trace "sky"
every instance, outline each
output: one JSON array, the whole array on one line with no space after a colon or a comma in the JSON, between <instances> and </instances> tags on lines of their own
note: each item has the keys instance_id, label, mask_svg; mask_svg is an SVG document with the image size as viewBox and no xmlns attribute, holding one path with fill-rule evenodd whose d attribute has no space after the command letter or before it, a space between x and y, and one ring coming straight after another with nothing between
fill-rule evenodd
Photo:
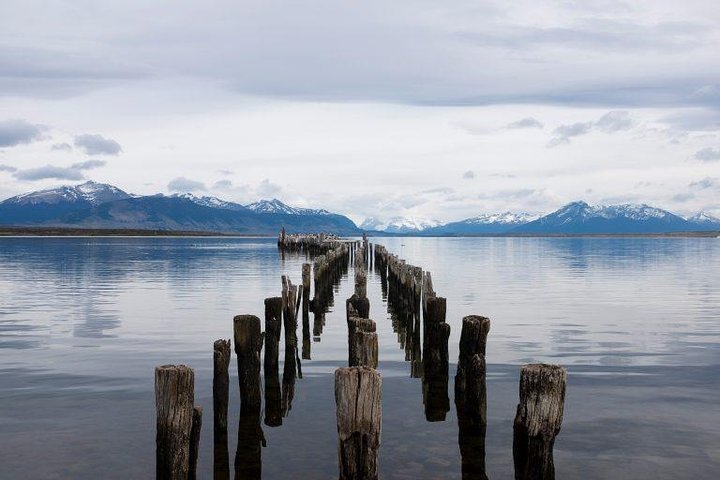
<instances>
[{"instance_id":1,"label":"sky","mask_svg":"<svg viewBox=\"0 0 720 480\"><path fill-rule=\"evenodd\" d=\"M112 184L134 194L190 192L246 203L273 196L295 206L323 208L348 215L358 223L369 216L384 220L398 216L453 221L485 213L512 211L547 213L571 201L584 200L592 204L645 203L688 215L704 209L720 217L720 1L449 1L410 0L346 2L334 0L168 1L3 0L0 4L0 199L33 190L92 180Z\"/></svg>"}]
</instances>

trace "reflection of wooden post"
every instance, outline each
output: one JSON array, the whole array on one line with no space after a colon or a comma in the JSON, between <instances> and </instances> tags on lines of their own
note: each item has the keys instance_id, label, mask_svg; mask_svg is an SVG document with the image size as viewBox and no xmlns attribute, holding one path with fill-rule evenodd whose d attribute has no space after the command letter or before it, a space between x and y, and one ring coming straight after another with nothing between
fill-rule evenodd
<instances>
[{"instance_id":1,"label":"reflection of wooden post","mask_svg":"<svg viewBox=\"0 0 720 480\"><path fill-rule=\"evenodd\" d=\"M373 480L378 478L378 452L380 444L382 417L381 395L382 383L380 375L376 370L365 367L338 368L335 372L335 384L336 412L339 441L339 456L340 480Z\"/></svg>"},{"instance_id":2,"label":"reflection of wooden post","mask_svg":"<svg viewBox=\"0 0 720 480\"><path fill-rule=\"evenodd\" d=\"M202 415L203 409L199 406L195 406L193 410L192 425L190 441L190 459L188 480L197 480L197 464L199 452L200 435L202 423Z\"/></svg>"},{"instance_id":3,"label":"reflection of wooden post","mask_svg":"<svg viewBox=\"0 0 720 480\"><path fill-rule=\"evenodd\" d=\"M281 402L281 395L279 377L279 343L281 331L282 317L282 297L265 298L265 341L264 364L265 388L265 424L272 427L278 426L282 424Z\"/></svg>"},{"instance_id":4,"label":"reflection of wooden post","mask_svg":"<svg viewBox=\"0 0 720 480\"><path fill-rule=\"evenodd\" d=\"M541 480L554 479L553 445L562 423L567 376L566 370L558 365L532 364L521 367L520 398L514 423L514 436L513 449L515 468L515 479L520 480Z\"/></svg>"},{"instance_id":5,"label":"reflection of wooden post","mask_svg":"<svg viewBox=\"0 0 720 480\"><path fill-rule=\"evenodd\" d=\"M260 425L260 411L259 407L254 407L241 412L238 425L238 437L236 453L234 461L236 480L261 480L262 476L262 468L261 449L266 443L264 438L264 434Z\"/></svg>"},{"instance_id":6,"label":"reflection of wooden post","mask_svg":"<svg viewBox=\"0 0 720 480\"><path fill-rule=\"evenodd\" d=\"M156 478L160 480L186 480L189 474L190 462L190 441L193 419L194 397L194 370L184 365L164 365L155 368L155 392L157 419L156 424Z\"/></svg>"},{"instance_id":7,"label":"reflection of wooden post","mask_svg":"<svg viewBox=\"0 0 720 480\"><path fill-rule=\"evenodd\" d=\"M237 356L241 403L241 409L259 407L261 403L260 382L260 353L263 343L263 338L260 326L260 319L253 315L239 315L234 318L234 337L235 351Z\"/></svg>"}]
</instances>

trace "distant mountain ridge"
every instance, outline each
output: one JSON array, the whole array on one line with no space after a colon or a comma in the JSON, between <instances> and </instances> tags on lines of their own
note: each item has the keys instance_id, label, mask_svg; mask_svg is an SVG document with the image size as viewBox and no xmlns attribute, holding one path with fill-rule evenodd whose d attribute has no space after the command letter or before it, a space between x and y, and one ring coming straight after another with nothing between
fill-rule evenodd
<instances>
[{"instance_id":1,"label":"distant mountain ridge","mask_svg":"<svg viewBox=\"0 0 720 480\"><path fill-rule=\"evenodd\" d=\"M507 212L481 215L446 224L418 217L395 217L383 222L375 218L366 219L359 228L348 217L320 209L299 208L287 205L278 199L262 200L246 205L209 196L199 196L189 193L141 196L132 195L114 186L95 182L88 182L74 186L65 186L22 194L0 202L0 225L11 226L129 229L193 231L274 235L284 226L288 232L328 232L343 235L358 235L363 231L400 235L521 235L566 234L628 234L665 233L720 230L720 220L705 211L686 218L665 210L642 204L601 205L593 206L583 201L572 202L547 215Z\"/></svg>"},{"instance_id":2,"label":"distant mountain ridge","mask_svg":"<svg viewBox=\"0 0 720 480\"><path fill-rule=\"evenodd\" d=\"M0 202L0 224L10 226L48 226L84 228L142 229L196 231L254 234L276 234L283 226L289 232L304 232L321 231L346 235L355 235L361 232L348 217L326 211L291 207L276 199L259 201L246 206L209 196L199 197L189 193L168 195L133 196L114 186L92 182L74 186L65 186L19 195Z\"/></svg>"},{"instance_id":3,"label":"distant mountain ridge","mask_svg":"<svg viewBox=\"0 0 720 480\"><path fill-rule=\"evenodd\" d=\"M665 233L700 230L712 227L713 222L700 223L683 218L668 211L642 204L627 204L604 206L592 206L585 202L577 201L566 205L556 211L513 229L512 233L580 234L625 233ZM720 228L720 222L716 224L716 228Z\"/></svg>"},{"instance_id":4,"label":"distant mountain ridge","mask_svg":"<svg viewBox=\"0 0 720 480\"><path fill-rule=\"evenodd\" d=\"M665 233L720 230L720 220L705 212L701 212L689 218L684 218L668 211L643 204L626 204L603 206L592 206L583 201L572 202L549 214L543 216L522 212L517 213L507 212L481 215L463 220L425 228L416 229L413 234L425 236L466 235L531 235L554 234L624 234ZM381 230L385 225L377 219L362 223L361 228L372 225L381 227L375 228L388 233L395 233L391 230ZM402 219L396 221L402 224Z\"/></svg>"}]
</instances>

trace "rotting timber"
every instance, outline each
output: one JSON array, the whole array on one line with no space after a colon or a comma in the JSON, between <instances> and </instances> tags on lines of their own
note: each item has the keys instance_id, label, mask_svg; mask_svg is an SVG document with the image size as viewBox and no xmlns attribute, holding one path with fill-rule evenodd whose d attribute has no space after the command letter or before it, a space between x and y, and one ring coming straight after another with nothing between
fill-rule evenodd
<instances>
[{"instance_id":1,"label":"rotting timber","mask_svg":"<svg viewBox=\"0 0 720 480\"><path fill-rule=\"evenodd\" d=\"M352 267L353 294L345 301L348 338L348 366L339 366L335 372L335 390L339 479L379 479L382 421L382 387L379 326L370 316L368 276L379 279L381 293L413 378L421 378L426 421L445 421L449 406L449 366L448 343L451 329L447 321L447 299L436 294L431 273L390 253L383 245L371 244L365 236L362 240L345 240L326 234L289 235L282 231L277 240L280 252L308 256L298 276L300 283L296 286L288 275L281 277L281 295L264 299L264 323L255 315L246 314L234 316L234 341L220 339L213 343L213 467L215 479L231 479L227 440L229 372L232 343L236 354L241 404L234 478L262 478L262 447L266 446L261 419L263 397L265 427L278 428L291 411L297 379L302 379L302 362L311 359L309 313L314 315L312 338L319 340L328 310L334 303L333 294L341 279L348 277ZM514 423L513 451L516 480L554 479L553 445L562 423L567 371L558 365L533 364L521 367L519 400ZM156 479L196 479L203 407L194 404L194 370L184 365L164 365L156 368L157 433L156 438ZM454 387L462 479L487 480L485 469L485 436L487 421L486 353L490 319L477 315L463 317ZM285 346L281 381L279 361L281 340ZM302 360L297 330L300 317L302 326Z\"/></svg>"}]
</instances>

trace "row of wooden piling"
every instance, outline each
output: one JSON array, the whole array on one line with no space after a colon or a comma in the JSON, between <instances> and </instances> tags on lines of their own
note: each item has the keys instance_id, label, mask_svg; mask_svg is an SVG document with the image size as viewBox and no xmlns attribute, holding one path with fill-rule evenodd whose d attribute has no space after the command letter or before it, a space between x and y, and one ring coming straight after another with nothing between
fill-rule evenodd
<instances>
[{"instance_id":1,"label":"row of wooden piling","mask_svg":"<svg viewBox=\"0 0 720 480\"><path fill-rule=\"evenodd\" d=\"M325 233L305 234L287 234L284 227L278 237L278 248L283 252L304 252L313 255L321 254L337 247L340 242L339 236Z\"/></svg>"},{"instance_id":2,"label":"row of wooden piling","mask_svg":"<svg viewBox=\"0 0 720 480\"><path fill-rule=\"evenodd\" d=\"M303 265L300 286L293 285L288 277L282 277L282 296L265 299L264 334L259 317L239 314L233 320L241 404L235 467L236 478L261 478L260 454L264 439L260 423L261 401L261 351L264 345L265 425L278 426L291 407L296 373L302 379L298 350L297 321L300 308L303 312L303 359L305 355L307 311L325 308L318 293L345 273L350 259L354 268L354 292L346 301L346 317L348 329L348 366L335 370L335 391L340 479L377 479L382 424L382 380L378 370L378 340L376 323L369 318L370 304L367 295L368 269L373 262L388 297L388 307L403 315L411 327L412 341L419 351L420 318L423 332L422 363L412 371L422 377L425 412L427 421L443 421L449 409L448 386L448 342L450 327L446 322L446 299L434 293L431 274L389 253L382 245L371 245L365 237L362 242L340 242L315 259L314 269L307 263ZM558 365L524 365L521 370L520 399L515 416L513 448L516 480L554 478L552 448L562 421L566 380L566 371ZM166 365L156 369L157 441L157 479L195 478L202 409L194 405L194 373L190 367ZM487 418L486 365L485 356L490 319L479 316L463 317L455 389L463 478L485 478L485 434ZM217 340L213 347L213 409L215 478L229 478L229 458L227 442L230 340ZM283 326L285 331L285 356L282 390L279 381L279 342ZM315 279L315 297L310 299L310 274Z\"/></svg>"},{"instance_id":3,"label":"row of wooden piling","mask_svg":"<svg viewBox=\"0 0 720 480\"><path fill-rule=\"evenodd\" d=\"M407 360L412 362L411 375L422 377L425 412L427 421L444 420L449 407L447 391L448 379L448 342L450 327L445 323L447 299L437 296L433 286L431 273L409 264L379 245L374 245L375 270L380 276L382 292L387 295L389 312L398 322L401 343L405 346ZM519 401L514 422L513 452L516 480L554 479L553 444L562 422L567 373L565 369L556 365L532 364L521 367ZM485 436L487 420L486 363L485 359L487 338L490 328L490 318L472 315L463 318L455 383L455 402L458 419L463 478L485 479ZM422 313L423 345L420 351L419 338L420 313ZM421 369L417 361L418 356L422 356Z\"/></svg>"},{"instance_id":4,"label":"row of wooden piling","mask_svg":"<svg viewBox=\"0 0 720 480\"><path fill-rule=\"evenodd\" d=\"M382 417L382 380L378 370L378 339L375 322L369 318L369 302L367 295L368 240L364 236L363 241L354 245L354 292L346 302L346 315L348 330L348 366L335 370L335 390L338 443L339 479L344 480L377 479L379 474L378 457L381 437Z\"/></svg>"}]
</instances>

